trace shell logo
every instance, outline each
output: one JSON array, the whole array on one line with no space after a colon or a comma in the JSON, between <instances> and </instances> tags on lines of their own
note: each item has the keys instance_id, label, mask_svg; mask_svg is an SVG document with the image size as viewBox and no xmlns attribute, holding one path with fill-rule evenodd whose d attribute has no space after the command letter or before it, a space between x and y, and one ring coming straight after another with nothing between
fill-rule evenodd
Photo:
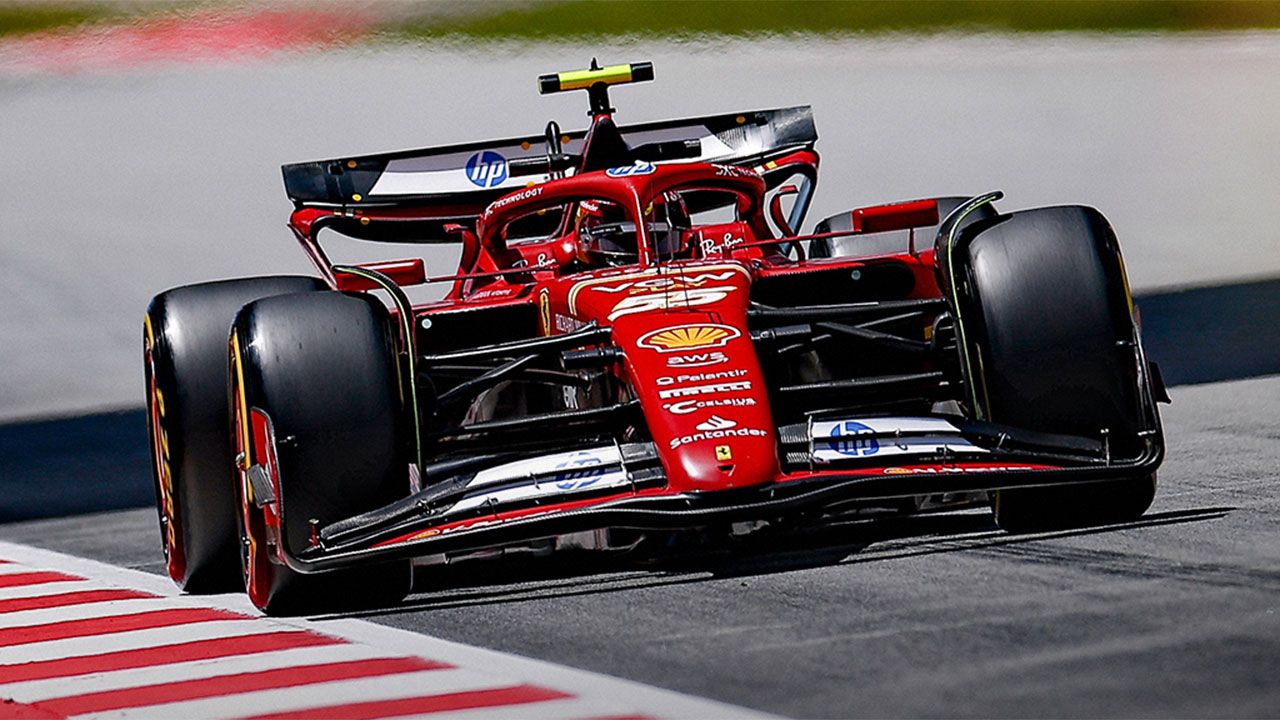
<instances>
[{"instance_id":1,"label":"shell logo","mask_svg":"<svg viewBox=\"0 0 1280 720\"><path fill-rule=\"evenodd\" d=\"M741 333L738 329L725 325L709 324L694 324L671 327L653 331L641 337L638 341L639 346L665 353L693 349L725 346L729 340L740 337Z\"/></svg>"}]
</instances>

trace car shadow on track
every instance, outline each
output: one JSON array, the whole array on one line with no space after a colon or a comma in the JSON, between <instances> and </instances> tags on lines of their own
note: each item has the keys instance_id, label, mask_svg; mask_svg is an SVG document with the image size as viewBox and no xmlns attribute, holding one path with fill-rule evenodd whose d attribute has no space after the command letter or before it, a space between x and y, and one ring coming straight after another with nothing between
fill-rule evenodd
<instances>
[{"instance_id":1,"label":"car shadow on track","mask_svg":"<svg viewBox=\"0 0 1280 720\"><path fill-rule=\"evenodd\" d=\"M419 568L412 597L400 605L329 616L316 619L381 616L599 594L791 572L822 567L891 561L936 554L981 551L1119 531L1218 520L1233 512L1234 507L1207 507L1149 514L1136 521L1088 528L1011 535L995 526L988 512L951 512L872 520L860 519L831 522L809 528L760 532L741 539L711 544L677 544L640 554L577 554L539 558L524 556Z\"/></svg>"}]
</instances>

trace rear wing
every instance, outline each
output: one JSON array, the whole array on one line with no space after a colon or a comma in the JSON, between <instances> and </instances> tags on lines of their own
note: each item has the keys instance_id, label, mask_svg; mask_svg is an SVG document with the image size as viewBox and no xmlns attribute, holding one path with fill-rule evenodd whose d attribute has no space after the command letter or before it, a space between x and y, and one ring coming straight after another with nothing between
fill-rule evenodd
<instances>
[{"instance_id":1,"label":"rear wing","mask_svg":"<svg viewBox=\"0 0 1280 720\"><path fill-rule=\"evenodd\" d=\"M448 242L457 239L443 228L452 222L470 226L492 201L512 191L551 179L550 173L533 174L517 169L548 157L548 142L558 145L554 152L572 155L583 155L587 129L545 139L542 135L285 165L282 169L287 193L297 208L334 211L326 225L346 235L367 239L393 238L399 241ZM631 164L626 154L638 147L697 141L697 155L691 153L674 162L714 162L755 168L799 150L812 150L817 138L810 106L803 106L648 123L616 128L626 148L611 148L611 155L626 159L613 164ZM764 173L770 188L787 179L780 173ZM602 145L601 127L597 124L595 145ZM601 148L590 149L593 157Z\"/></svg>"}]
</instances>

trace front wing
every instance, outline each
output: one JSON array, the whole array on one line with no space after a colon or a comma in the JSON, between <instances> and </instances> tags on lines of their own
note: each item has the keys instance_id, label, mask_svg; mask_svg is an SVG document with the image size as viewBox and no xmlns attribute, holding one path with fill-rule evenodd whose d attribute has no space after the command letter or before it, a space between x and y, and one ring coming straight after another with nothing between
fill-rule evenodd
<instances>
[{"instance_id":1,"label":"front wing","mask_svg":"<svg viewBox=\"0 0 1280 720\"><path fill-rule=\"evenodd\" d=\"M1033 432L946 416L833 419L779 428L783 471L771 482L755 487L694 493L668 491L656 448L650 442L591 447L505 462L432 482L427 489L386 507L331 524L318 532L309 548L291 554L277 537L278 560L300 573L320 572L375 561L444 553L461 553L604 528L671 530L819 512L847 504L909 497L1087 483L1151 476L1162 459L1164 447L1158 424L1139 435L1140 452L1131 457L1115 457L1105 440Z\"/></svg>"}]
</instances>

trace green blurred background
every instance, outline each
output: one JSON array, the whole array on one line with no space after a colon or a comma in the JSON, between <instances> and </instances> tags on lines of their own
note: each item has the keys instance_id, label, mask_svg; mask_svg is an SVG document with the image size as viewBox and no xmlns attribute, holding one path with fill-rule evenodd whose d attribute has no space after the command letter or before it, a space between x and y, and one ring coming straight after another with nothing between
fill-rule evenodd
<instances>
[{"instance_id":1,"label":"green blurred background","mask_svg":"<svg viewBox=\"0 0 1280 720\"><path fill-rule=\"evenodd\" d=\"M532 39L629 35L655 36L700 34L737 35L788 33L834 34L902 32L1191 32L1280 28L1280 2L1269 0L622 0L547 0L540 2L489 2L401 2L319 3L325 9L358 12L373 17L375 30L387 37L415 38L449 36L482 39ZM238 5L212 2L125 2L67 3L39 2L0 2L0 34L18 34L93 23L127 22L135 18ZM300 7L303 3L238 3L246 9Z\"/></svg>"}]
</instances>

